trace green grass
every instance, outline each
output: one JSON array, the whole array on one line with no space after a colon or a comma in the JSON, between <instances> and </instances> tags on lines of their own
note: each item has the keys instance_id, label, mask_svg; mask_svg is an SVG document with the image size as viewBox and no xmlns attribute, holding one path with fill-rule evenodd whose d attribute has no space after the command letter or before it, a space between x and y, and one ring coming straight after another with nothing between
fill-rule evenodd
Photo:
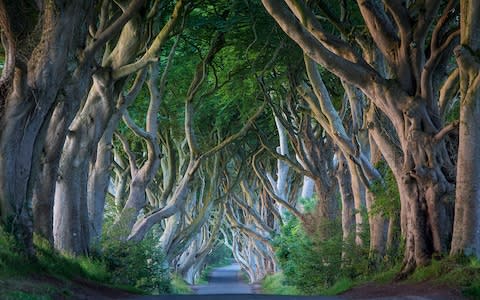
<instances>
[{"instance_id":1,"label":"green grass","mask_svg":"<svg viewBox=\"0 0 480 300\"><path fill-rule=\"evenodd\" d=\"M296 287L286 284L284 275L281 273L271 275L267 276L262 282L262 291L267 294L284 295L298 295L302 294Z\"/></svg>"},{"instance_id":2,"label":"green grass","mask_svg":"<svg viewBox=\"0 0 480 300\"><path fill-rule=\"evenodd\" d=\"M462 257L448 257L442 260L433 260L431 264L427 266L417 268L414 273L405 280L405 283L419 283L427 281L433 284L444 285L454 288L460 288L465 295L474 299L480 299L480 262L478 259ZM394 281L396 276L401 271L401 263L389 269L380 273L363 276L354 280L347 278L342 278L335 282L334 285L327 289L319 289L317 294L326 295L336 295L344 292L356 286L372 282L383 284L388 284ZM267 294L290 295L301 295L305 293L292 286L287 285L284 275L281 272L267 277L262 281L262 290Z\"/></svg>"},{"instance_id":3,"label":"green grass","mask_svg":"<svg viewBox=\"0 0 480 300\"><path fill-rule=\"evenodd\" d=\"M194 284L202 285L206 285L208 282L208 277L212 271L216 266L217 265L207 265L201 272L199 277L196 283Z\"/></svg>"},{"instance_id":4,"label":"green grass","mask_svg":"<svg viewBox=\"0 0 480 300\"><path fill-rule=\"evenodd\" d=\"M190 287L180 276L175 274L175 275L172 276L171 284L172 286L172 290L173 294L191 294L193 293Z\"/></svg>"},{"instance_id":5,"label":"green grass","mask_svg":"<svg viewBox=\"0 0 480 300\"><path fill-rule=\"evenodd\" d=\"M402 266L401 264L397 264L397 265L391 268L381 272L375 274L364 279L361 283L371 282L371 281L382 284L386 284L392 282L400 271Z\"/></svg>"},{"instance_id":6,"label":"green grass","mask_svg":"<svg viewBox=\"0 0 480 300\"><path fill-rule=\"evenodd\" d=\"M39 282L30 282L29 277L36 274L36 277L43 276L55 278L69 286L69 281L77 279L85 279L97 282L110 287L124 290L137 294L145 292L129 286L109 285L110 277L106 264L99 260L93 259L89 257L77 257L60 254L51 247L48 242L35 236L34 242L37 256L27 261L17 246L13 238L0 227L0 293L3 299L51 299L51 295L60 293L67 294L71 291L65 290L60 290L53 286Z\"/></svg>"},{"instance_id":7,"label":"green grass","mask_svg":"<svg viewBox=\"0 0 480 300\"><path fill-rule=\"evenodd\" d=\"M38 258L37 266L32 266L35 268L40 268L40 270L56 277L67 279L73 279L79 277L99 282L108 282L110 278L106 265L102 262L88 257L82 256L76 257L68 255L60 254L52 249L48 242L39 238L35 238L34 242L35 242L37 253L37 260Z\"/></svg>"},{"instance_id":8,"label":"green grass","mask_svg":"<svg viewBox=\"0 0 480 300\"><path fill-rule=\"evenodd\" d=\"M337 281L336 281L334 285L329 288L324 290L319 293L322 295L328 295L326 296L336 295L347 291L353 287L355 286L355 284L351 279L347 278L342 278Z\"/></svg>"},{"instance_id":9,"label":"green grass","mask_svg":"<svg viewBox=\"0 0 480 300\"><path fill-rule=\"evenodd\" d=\"M2 295L2 299L7 300L48 300L52 299L52 297L48 295L42 295L27 293L19 291L12 291L14 292L9 292L5 295Z\"/></svg>"},{"instance_id":10,"label":"green grass","mask_svg":"<svg viewBox=\"0 0 480 300\"><path fill-rule=\"evenodd\" d=\"M480 299L480 262L478 259L459 256L456 257L449 257L439 261L435 260L429 265L424 267L418 268L415 271L408 279L409 282L419 282L428 280L436 283L454 287L460 287L465 295L472 297L476 299Z\"/></svg>"}]
</instances>

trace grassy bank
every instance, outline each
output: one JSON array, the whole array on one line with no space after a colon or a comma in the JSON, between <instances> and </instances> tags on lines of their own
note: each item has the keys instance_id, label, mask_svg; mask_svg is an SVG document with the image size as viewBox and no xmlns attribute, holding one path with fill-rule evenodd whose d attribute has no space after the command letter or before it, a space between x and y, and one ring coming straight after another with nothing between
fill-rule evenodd
<instances>
[{"instance_id":1,"label":"grassy bank","mask_svg":"<svg viewBox=\"0 0 480 300\"><path fill-rule=\"evenodd\" d=\"M47 242L38 238L34 238L36 253L35 257L27 258L23 255L21 250L16 244L14 239L0 228L0 294L3 299L51 299L61 297L69 297L83 293L92 298L100 296L99 291L115 297L120 297L131 293L144 294L146 290L124 282L129 282L118 277L118 273L112 270L108 259L99 256L95 258L89 257L75 257L61 254L53 250Z\"/></svg>"},{"instance_id":2,"label":"grassy bank","mask_svg":"<svg viewBox=\"0 0 480 300\"><path fill-rule=\"evenodd\" d=\"M345 278L341 278L328 288L318 289L318 294L325 295L336 295L341 294L353 288L368 285L384 286L387 288L392 285L405 285L406 288L411 285L425 284L427 286L436 287L446 287L461 291L463 295L473 299L480 299L480 261L476 259L463 257L449 257L442 260L435 260L428 266L416 268L416 271L407 278L399 282L394 280L402 267L399 265L377 274L363 274L355 279ZM287 278L281 272L267 277L262 281L262 291L268 294L291 295L305 295L308 293L303 292L298 288L290 284Z\"/></svg>"}]
</instances>

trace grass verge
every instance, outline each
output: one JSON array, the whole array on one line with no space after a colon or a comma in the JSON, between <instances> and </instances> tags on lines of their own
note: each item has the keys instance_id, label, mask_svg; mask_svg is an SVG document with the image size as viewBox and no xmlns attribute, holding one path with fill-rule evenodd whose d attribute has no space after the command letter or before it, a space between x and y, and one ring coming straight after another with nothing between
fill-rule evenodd
<instances>
[{"instance_id":1,"label":"grass verge","mask_svg":"<svg viewBox=\"0 0 480 300\"><path fill-rule=\"evenodd\" d=\"M267 276L261 283L262 291L267 294L284 295L300 295L301 293L295 286L287 285L283 273L278 273L271 275Z\"/></svg>"},{"instance_id":2,"label":"grass verge","mask_svg":"<svg viewBox=\"0 0 480 300\"><path fill-rule=\"evenodd\" d=\"M460 287L464 295L471 297L475 299L480 299L480 261L476 258L460 256L450 257L440 260L434 260L430 265L416 269L416 271L412 274L408 280L410 282L418 282L427 281L452 287Z\"/></svg>"},{"instance_id":3,"label":"grass verge","mask_svg":"<svg viewBox=\"0 0 480 300\"><path fill-rule=\"evenodd\" d=\"M192 294L193 292L189 285L178 275L176 274L174 274L171 279L172 291L173 294Z\"/></svg>"},{"instance_id":4,"label":"grass verge","mask_svg":"<svg viewBox=\"0 0 480 300\"><path fill-rule=\"evenodd\" d=\"M136 294L145 292L130 286L123 286L108 284L111 278L105 262L87 257L77 257L60 254L52 249L47 241L38 238L34 239L36 253L35 257L27 259L16 244L14 239L0 227L0 299L49 299L72 296L72 289L85 286L85 288L92 287L92 289L103 287L113 290L118 290Z\"/></svg>"}]
</instances>

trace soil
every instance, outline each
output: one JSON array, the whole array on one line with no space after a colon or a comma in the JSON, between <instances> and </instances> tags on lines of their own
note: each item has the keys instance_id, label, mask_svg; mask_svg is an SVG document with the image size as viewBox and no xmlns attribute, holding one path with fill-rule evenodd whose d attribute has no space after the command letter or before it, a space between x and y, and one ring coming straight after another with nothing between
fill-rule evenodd
<instances>
[{"instance_id":1,"label":"soil","mask_svg":"<svg viewBox=\"0 0 480 300\"><path fill-rule=\"evenodd\" d=\"M356 287L340 295L344 299L404 299L424 299L449 300L455 300L468 299L467 297L463 296L460 290L443 285L431 284L433 283L427 281L420 283L401 283L379 284L371 283Z\"/></svg>"}]
</instances>

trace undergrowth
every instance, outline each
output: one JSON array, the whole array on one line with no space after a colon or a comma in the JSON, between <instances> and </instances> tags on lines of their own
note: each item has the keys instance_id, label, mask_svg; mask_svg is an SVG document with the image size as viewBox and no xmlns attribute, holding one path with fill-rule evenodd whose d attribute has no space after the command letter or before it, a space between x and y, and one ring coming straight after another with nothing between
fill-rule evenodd
<instances>
[{"instance_id":1,"label":"undergrowth","mask_svg":"<svg viewBox=\"0 0 480 300\"><path fill-rule=\"evenodd\" d=\"M298 295L302 293L294 286L288 284L285 277L283 273L277 273L272 275L265 277L261 284L262 290L265 294L286 295Z\"/></svg>"},{"instance_id":2,"label":"undergrowth","mask_svg":"<svg viewBox=\"0 0 480 300\"><path fill-rule=\"evenodd\" d=\"M168 267L164 262L164 255L154 244L154 238L147 238L143 242L134 244L111 240L105 240L97 252L88 257L82 256L73 256L61 254L53 249L48 241L35 236L34 243L36 253L34 257L27 259L13 238L0 227L0 282L16 279L20 285L27 286L22 290L14 290L7 284L0 284L0 293L2 299L49 299L51 295L60 293L54 287L47 285L43 287L39 286L32 286L24 283L24 278L44 276L67 282L79 279L93 281L108 286L139 294L165 294L173 292Z\"/></svg>"},{"instance_id":3,"label":"undergrowth","mask_svg":"<svg viewBox=\"0 0 480 300\"><path fill-rule=\"evenodd\" d=\"M171 276L173 277L172 278L171 280L172 292L174 294L191 294L193 293L191 288L190 287L179 275L175 274Z\"/></svg>"},{"instance_id":4,"label":"undergrowth","mask_svg":"<svg viewBox=\"0 0 480 300\"><path fill-rule=\"evenodd\" d=\"M416 269L407 281L414 282L430 281L433 283L455 287L460 287L465 295L469 296L475 299L480 299L480 261L474 257L456 256L438 260L433 260L430 265Z\"/></svg>"}]
</instances>

